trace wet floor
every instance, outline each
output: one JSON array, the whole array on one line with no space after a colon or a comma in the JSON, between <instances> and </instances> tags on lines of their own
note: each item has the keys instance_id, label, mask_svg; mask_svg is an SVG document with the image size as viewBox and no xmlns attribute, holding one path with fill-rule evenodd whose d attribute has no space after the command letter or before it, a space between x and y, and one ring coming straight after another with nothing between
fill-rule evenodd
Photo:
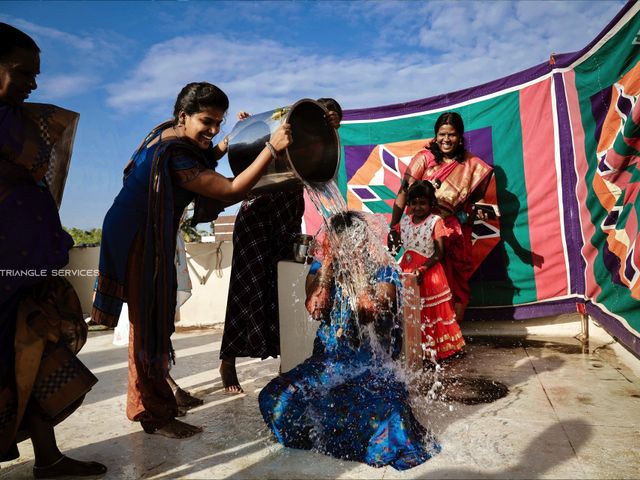
<instances>
[{"instance_id":1,"label":"wet floor","mask_svg":"<svg viewBox=\"0 0 640 480\"><path fill-rule=\"evenodd\" d=\"M174 339L178 363L172 373L179 383L204 399L206 404L188 413L184 420L204 427L204 432L188 440L173 440L143 433L139 425L129 422L124 416L127 374L126 347L114 347L109 332L93 332L80 357L100 380L87 397L82 407L56 430L61 448L72 457L102 461L110 468L105 479L136 478L168 479L173 478L364 478L638 478L640 466L640 377L615 355L611 338L593 326L591 341L587 348L572 337L497 337L474 334L466 336L469 345L465 356L446 363L435 379L429 371L420 384L415 385L413 401L416 416L435 432L443 451L421 466L400 473L389 467L377 469L357 463L337 460L318 453L286 449L275 442L261 419L257 399L259 391L278 371L279 360L238 359L238 373L246 393L241 395L224 394L217 370L221 331L206 330L177 334ZM31 478L33 455L29 441L19 444L22 457L1 467L0 479ZM427 399L428 391L435 392L435 399ZM434 389L434 380L443 386Z\"/></svg>"}]
</instances>

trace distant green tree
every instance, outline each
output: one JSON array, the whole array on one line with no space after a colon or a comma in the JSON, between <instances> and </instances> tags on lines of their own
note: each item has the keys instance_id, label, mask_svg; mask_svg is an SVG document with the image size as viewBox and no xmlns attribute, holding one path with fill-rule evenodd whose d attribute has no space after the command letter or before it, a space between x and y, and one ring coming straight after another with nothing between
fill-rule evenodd
<instances>
[{"instance_id":1,"label":"distant green tree","mask_svg":"<svg viewBox=\"0 0 640 480\"><path fill-rule=\"evenodd\" d=\"M194 242L200 242L201 238L201 234L196 227L192 226L190 222L190 218L187 218L180 223L180 227L179 229L185 242L187 243Z\"/></svg>"},{"instance_id":2,"label":"distant green tree","mask_svg":"<svg viewBox=\"0 0 640 480\"><path fill-rule=\"evenodd\" d=\"M179 226L179 231L182 235L183 239L186 243L195 242L201 242L201 234L196 227L191 225L191 219L193 215L194 209L194 204L192 201L188 206L182 216Z\"/></svg>"},{"instance_id":3,"label":"distant green tree","mask_svg":"<svg viewBox=\"0 0 640 480\"><path fill-rule=\"evenodd\" d=\"M85 246L92 245L90 246L96 245L94 246L100 245L101 241L102 231L100 228L96 228L89 230L83 230L73 227L71 228L63 227L72 237L76 246L85 245Z\"/></svg>"},{"instance_id":4,"label":"distant green tree","mask_svg":"<svg viewBox=\"0 0 640 480\"><path fill-rule=\"evenodd\" d=\"M202 237L205 236L211 235L211 232L204 229L197 229L198 225L194 226L190 223L194 212L194 203L192 202L186 209L181 219L179 226L179 231L183 239L186 243L201 242Z\"/></svg>"}]
</instances>

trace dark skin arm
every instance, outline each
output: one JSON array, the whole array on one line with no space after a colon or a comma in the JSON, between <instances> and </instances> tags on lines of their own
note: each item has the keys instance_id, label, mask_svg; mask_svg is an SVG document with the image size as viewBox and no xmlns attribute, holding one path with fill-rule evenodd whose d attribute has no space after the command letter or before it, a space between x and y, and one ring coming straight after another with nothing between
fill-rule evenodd
<instances>
[{"instance_id":1,"label":"dark skin arm","mask_svg":"<svg viewBox=\"0 0 640 480\"><path fill-rule=\"evenodd\" d=\"M409 174L405 174L399 191L394 202L390 226L392 227L387 240L390 251L392 248L390 244L401 246L401 242L399 237L399 233L392 228L399 223L401 219L405 209L407 201L407 191L406 193L407 186L416 181Z\"/></svg>"},{"instance_id":2,"label":"dark skin arm","mask_svg":"<svg viewBox=\"0 0 640 480\"><path fill-rule=\"evenodd\" d=\"M305 305L309 313L314 320L320 320L328 313L331 308L331 302L330 293L333 282L333 270L331 264L329 263L322 266L315 275L309 275L306 280L305 288L307 297Z\"/></svg>"},{"instance_id":3,"label":"dark skin arm","mask_svg":"<svg viewBox=\"0 0 640 480\"><path fill-rule=\"evenodd\" d=\"M213 156L215 160L218 160L224 156L228 152L229 140L229 135L227 135L214 147L214 151ZM242 121L251 115L244 111L241 111L237 113L236 117L238 121Z\"/></svg>"},{"instance_id":4,"label":"dark skin arm","mask_svg":"<svg viewBox=\"0 0 640 480\"><path fill-rule=\"evenodd\" d=\"M228 146L229 138L230 137L226 136L213 148L213 157L215 160L219 160L221 158L226 154L228 150Z\"/></svg>"},{"instance_id":5,"label":"dark skin arm","mask_svg":"<svg viewBox=\"0 0 640 480\"><path fill-rule=\"evenodd\" d=\"M266 146L251 164L237 176L230 180L212 170L204 171L194 179L181 185L185 189L207 197L230 202L236 202L242 200L246 194L258 181L273 158L270 151ZM282 151L291 144L291 128L289 124L284 124L271 136L270 141L277 152Z\"/></svg>"},{"instance_id":6,"label":"dark skin arm","mask_svg":"<svg viewBox=\"0 0 640 480\"><path fill-rule=\"evenodd\" d=\"M399 191L394 202L391 220L391 226L395 226L401 219L405 209L407 201L406 192L407 186L414 182L416 180L408 174L405 174Z\"/></svg>"},{"instance_id":7,"label":"dark skin arm","mask_svg":"<svg viewBox=\"0 0 640 480\"><path fill-rule=\"evenodd\" d=\"M402 246L402 240L398 232L393 228L389 232L387 238L387 246L392 255L394 255L399 251Z\"/></svg>"}]
</instances>

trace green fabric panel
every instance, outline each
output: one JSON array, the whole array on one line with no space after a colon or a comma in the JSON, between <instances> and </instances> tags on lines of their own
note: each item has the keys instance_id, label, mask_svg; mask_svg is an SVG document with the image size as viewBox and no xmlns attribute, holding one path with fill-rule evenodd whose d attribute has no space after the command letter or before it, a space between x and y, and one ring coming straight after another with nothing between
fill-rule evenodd
<instances>
[{"instance_id":1,"label":"green fabric panel","mask_svg":"<svg viewBox=\"0 0 640 480\"><path fill-rule=\"evenodd\" d=\"M495 248L501 249L506 260L507 281L481 281L472 285L473 306L522 304L537 301L537 296L533 266L524 262L516 253L530 249L526 187L524 174L519 102L519 95L517 91L454 109L464 117L466 130L471 130L491 127L493 138L493 151L499 200L501 207L501 224L503 237L507 239ZM371 145L432 137L434 124L441 112L396 119L344 124L340 130L343 145ZM367 206L377 213L391 213L391 207L385 203L367 202ZM371 187L382 198L395 198L395 193L384 187L378 190Z\"/></svg>"},{"instance_id":2,"label":"green fabric panel","mask_svg":"<svg viewBox=\"0 0 640 480\"><path fill-rule=\"evenodd\" d=\"M369 201L364 203L366 207L370 209L372 213L380 213L384 214L392 212L392 207L385 202L379 200L377 201Z\"/></svg>"},{"instance_id":3,"label":"green fabric panel","mask_svg":"<svg viewBox=\"0 0 640 480\"><path fill-rule=\"evenodd\" d=\"M498 199L501 210L500 226L501 230L501 243L495 248L503 250L508 281L484 281L472 284L472 305L484 306L497 305L515 305L537 301L537 294L533 266L523 261L517 253L531 250L529 237L527 196L523 161L522 140L522 130L520 121L519 92L515 91L487 101L474 103L460 110L465 119L465 128L469 130L491 126L493 147L494 165Z\"/></svg>"},{"instance_id":4,"label":"green fabric panel","mask_svg":"<svg viewBox=\"0 0 640 480\"><path fill-rule=\"evenodd\" d=\"M601 289L600 294L594 300L602 304L610 311L624 318L633 330L640 333L640 302L632 297L629 289L625 286L614 283L605 263L605 253L607 238L601 227L602 222L608 213L595 194L593 184L598 162L597 155L596 122L592 109L590 97L615 83L640 61L640 47L636 44L640 27L640 15L637 15L629 22L598 51L583 63L575 68L576 78L576 85L585 136L584 146L588 162L588 167L585 179L587 190L586 206L590 214L590 219L595 228L594 236L585 240L597 249L598 253L593 266L595 280ZM636 197L635 202L626 204L620 214L617 227L622 229L633 215L640 222L640 197ZM625 144L619 135L613 144L617 153L638 155L637 151ZM640 137L638 128L629 117L624 128L624 134L630 137ZM635 165L625 168L631 175L630 183L640 181L640 173ZM628 185L620 185L624 192L615 204L623 205L625 191Z\"/></svg>"},{"instance_id":5,"label":"green fabric panel","mask_svg":"<svg viewBox=\"0 0 640 480\"><path fill-rule=\"evenodd\" d=\"M434 114L429 114L413 116L405 118L364 123L354 123L342 125L340 129L341 139L345 145L377 145L383 143L397 142L402 141L433 137L433 126L441 112Z\"/></svg>"},{"instance_id":6,"label":"green fabric panel","mask_svg":"<svg viewBox=\"0 0 640 480\"><path fill-rule=\"evenodd\" d=\"M379 198L383 200L388 199L395 199L397 194L387 187L383 185L370 185L369 187Z\"/></svg>"},{"instance_id":7,"label":"green fabric panel","mask_svg":"<svg viewBox=\"0 0 640 480\"><path fill-rule=\"evenodd\" d=\"M336 179L337 185L344 198L346 199L347 185L348 181L347 180L346 166L345 159L344 144L342 140L342 127L339 129L341 145L340 162Z\"/></svg>"},{"instance_id":8,"label":"green fabric panel","mask_svg":"<svg viewBox=\"0 0 640 480\"><path fill-rule=\"evenodd\" d=\"M626 73L635 66L638 60L638 51L640 47L637 43L638 34L640 30L640 16L636 15L634 19L625 25L604 45L593 55L575 67L576 85L580 95L590 96L608 86L618 81L620 77Z\"/></svg>"}]
</instances>

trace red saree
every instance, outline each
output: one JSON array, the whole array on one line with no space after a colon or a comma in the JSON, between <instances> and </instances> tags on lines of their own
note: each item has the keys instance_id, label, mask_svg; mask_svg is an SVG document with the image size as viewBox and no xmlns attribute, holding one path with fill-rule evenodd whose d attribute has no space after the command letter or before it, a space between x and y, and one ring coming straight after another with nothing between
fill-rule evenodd
<instances>
[{"instance_id":1,"label":"red saree","mask_svg":"<svg viewBox=\"0 0 640 480\"><path fill-rule=\"evenodd\" d=\"M459 303L465 305L469 303L470 293L468 282L473 271L471 251L472 241L472 226L466 222L462 224L456 214L463 212L468 215L471 211L472 204L483 197L494 169L470 152L466 152L463 162L453 161L437 163L433 153L426 148L413 157L405 173L405 178L409 185L417 180L429 180L435 184L438 203L438 212L452 233L444 239L445 253L442 264L453 296L454 304Z\"/></svg>"}]
</instances>

